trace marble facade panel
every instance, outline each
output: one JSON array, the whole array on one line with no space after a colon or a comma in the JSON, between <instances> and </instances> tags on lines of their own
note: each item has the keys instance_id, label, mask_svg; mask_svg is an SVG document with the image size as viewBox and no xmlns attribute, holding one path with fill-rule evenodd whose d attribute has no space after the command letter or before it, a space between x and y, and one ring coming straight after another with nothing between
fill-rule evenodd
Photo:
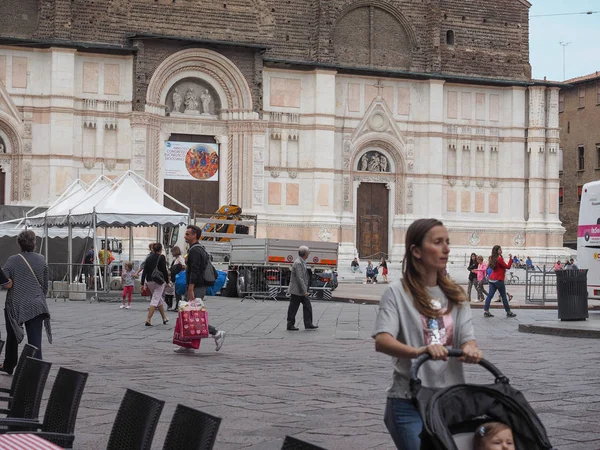
<instances>
[{"instance_id":1,"label":"marble facade panel","mask_svg":"<svg viewBox=\"0 0 600 450\"><path fill-rule=\"evenodd\" d=\"M476 96L476 111L475 118L478 120L485 120L486 118L486 107L485 109L486 101L486 94L482 93L477 93Z\"/></svg>"},{"instance_id":2,"label":"marble facade panel","mask_svg":"<svg viewBox=\"0 0 600 450\"><path fill-rule=\"evenodd\" d=\"M301 102L301 79L270 77L270 106L283 107L300 108Z\"/></svg>"},{"instance_id":3,"label":"marble facade panel","mask_svg":"<svg viewBox=\"0 0 600 450\"><path fill-rule=\"evenodd\" d=\"M318 196L318 205L322 207L326 207L329 206L329 185L327 184L321 184L319 185Z\"/></svg>"},{"instance_id":4,"label":"marble facade panel","mask_svg":"<svg viewBox=\"0 0 600 450\"><path fill-rule=\"evenodd\" d=\"M461 107L461 118L464 119L471 119L472 101L472 97L471 93L466 92L462 92L461 95L462 104Z\"/></svg>"},{"instance_id":5,"label":"marble facade panel","mask_svg":"<svg viewBox=\"0 0 600 450\"><path fill-rule=\"evenodd\" d=\"M499 197L498 192L493 192L489 194L489 201L488 212L491 213L498 213L498 207Z\"/></svg>"},{"instance_id":6,"label":"marble facade panel","mask_svg":"<svg viewBox=\"0 0 600 450\"><path fill-rule=\"evenodd\" d=\"M361 85L354 83L348 83L348 111L353 112L360 112L361 89Z\"/></svg>"},{"instance_id":7,"label":"marble facade panel","mask_svg":"<svg viewBox=\"0 0 600 450\"><path fill-rule=\"evenodd\" d=\"M456 212L457 206L457 195L456 191L451 190L447 190L447 202L446 211L449 212Z\"/></svg>"},{"instance_id":8,"label":"marble facade panel","mask_svg":"<svg viewBox=\"0 0 600 450\"><path fill-rule=\"evenodd\" d=\"M408 116L410 113L410 88L406 87L398 87L398 114L401 115Z\"/></svg>"},{"instance_id":9,"label":"marble facade panel","mask_svg":"<svg viewBox=\"0 0 600 450\"><path fill-rule=\"evenodd\" d=\"M485 211L485 196L483 192L476 192L475 195L475 212L478 213L484 213Z\"/></svg>"},{"instance_id":10,"label":"marble facade panel","mask_svg":"<svg viewBox=\"0 0 600 450\"><path fill-rule=\"evenodd\" d=\"M299 183L286 183L286 205L293 206L299 206Z\"/></svg>"},{"instance_id":11,"label":"marble facade panel","mask_svg":"<svg viewBox=\"0 0 600 450\"><path fill-rule=\"evenodd\" d=\"M28 57L26 57L22 57L12 56L12 88L27 88Z\"/></svg>"},{"instance_id":12,"label":"marble facade panel","mask_svg":"<svg viewBox=\"0 0 600 450\"><path fill-rule=\"evenodd\" d=\"M447 91L447 119L458 119L458 92L454 91Z\"/></svg>"},{"instance_id":13,"label":"marble facade panel","mask_svg":"<svg viewBox=\"0 0 600 450\"><path fill-rule=\"evenodd\" d=\"M0 55L0 82L6 86L6 66L7 68L6 61L6 55Z\"/></svg>"},{"instance_id":14,"label":"marble facade panel","mask_svg":"<svg viewBox=\"0 0 600 450\"><path fill-rule=\"evenodd\" d=\"M281 183L275 182L268 182L268 205L281 205L281 195L282 187Z\"/></svg>"},{"instance_id":15,"label":"marble facade panel","mask_svg":"<svg viewBox=\"0 0 600 450\"><path fill-rule=\"evenodd\" d=\"M461 192L461 212L463 212L467 213L471 212L471 192L469 191L465 191Z\"/></svg>"},{"instance_id":16,"label":"marble facade panel","mask_svg":"<svg viewBox=\"0 0 600 450\"><path fill-rule=\"evenodd\" d=\"M500 117L500 96L496 94L491 94L489 97L489 120L492 121L499 121Z\"/></svg>"},{"instance_id":17,"label":"marble facade panel","mask_svg":"<svg viewBox=\"0 0 600 450\"><path fill-rule=\"evenodd\" d=\"M83 82L82 89L84 93L98 94L99 74L99 64L95 63L85 62L83 65Z\"/></svg>"},{"instance_id":18,"label":"marble facade panel","mask_svg":"<svg viewBox=\"0 0 600 450\"><path fill-rule=\"evenodd\" d=\"M365 84L365 109L369 106L378 95L380 91L380 89L377 85ZM394 102L394 86L383 86L381 94L383 100L387 103L390 108L393 108Z\"/></svg>"},{"instance_id":19,"label":"marble facade panel","mask_svg":"<svg viewBox=\"0 0 600 450\"><path fill-rule=\"evenodd\" d=\"M104 94L109 95L120 95L120 65L116 64L104 64Z\"/></svg>"}]
</instances>

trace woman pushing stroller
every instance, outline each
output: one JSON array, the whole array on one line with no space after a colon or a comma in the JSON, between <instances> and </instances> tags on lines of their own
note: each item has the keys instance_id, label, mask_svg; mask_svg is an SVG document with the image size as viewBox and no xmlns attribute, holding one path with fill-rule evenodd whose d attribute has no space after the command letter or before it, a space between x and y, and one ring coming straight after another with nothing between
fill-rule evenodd
<instances>
[{"instance_id":1,"label":"woman pushing stroller","mask_svg":"<svg viewBox=\"0 0 600 450\"><path fill-rule=\"evenodd\" d=\"M388 390L385 414L385 422L398 450L420 450L420 435L423 425L419 412L411 400L409 387L411 360L427 352L434 361L421 368L421 377L425 386L440 388L464 383L464 371L461 362L478 363L482 360L482 353L475 340L470 307L464 290L444 275L450 250L448 232L441 221L434 219L419 219L410 225L407 231L402 281L391 284L382 296L373 334L376 350L393 357L394 369L392 385ZM448 348L462 349L463 357L448 359Z\"/></svg>"}]
</instances>

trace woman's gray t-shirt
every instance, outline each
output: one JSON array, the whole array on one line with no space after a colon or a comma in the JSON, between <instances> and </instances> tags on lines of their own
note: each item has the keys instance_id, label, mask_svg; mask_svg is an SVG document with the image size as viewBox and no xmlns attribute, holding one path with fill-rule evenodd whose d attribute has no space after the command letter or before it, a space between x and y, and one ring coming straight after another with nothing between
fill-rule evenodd
<instances>
[{"instance_id":1,"label":"woman's gray t-shirt","mask_svg":"<svg viewBox=\"0 0 600 450\"><path fill-rule=\"evenodd\" d=\"M463 344L475 339L473 328L471 311L468 302L463 302L458 306L454 306L449 314L444 314L436 318L423 317L414 306L412 295L405 290L401 282L395 282L389 286L383 294L381 299L373 333L374 338L381 333L388 333L393 336L400 342L417 348L437 343L452 348L460 349ZM451 358L447 361L429 361L422 365L418 374L424 386L438 388L464 383L464 372L462 363L455 358ZM403 358L393 358L394 369L392 386L388 389L388 398L410 398L409 386L411 359ZM446 311L448 299L440 288L437 286L428 288L432 301L439 308Z\"/></svg>"}]
</instances>

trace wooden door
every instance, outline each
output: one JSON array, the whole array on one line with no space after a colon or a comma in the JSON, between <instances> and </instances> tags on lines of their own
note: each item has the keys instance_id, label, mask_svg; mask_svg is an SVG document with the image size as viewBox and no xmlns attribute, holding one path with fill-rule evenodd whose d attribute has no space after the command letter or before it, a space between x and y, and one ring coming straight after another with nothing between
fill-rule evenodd
<instances>
[{"instance_id":1,"label":"wooden door","mask_svg":"<svg viewBox=\"0 0 600 450\"><path fill-rule=\"evenodd\" d=\"M388 258L388 206L389 192L384 183L368 183L362 182L359 187L357 194L357 248L361 259L371 259L378 260L383 257Z\"/></svg>"}]
</instances>

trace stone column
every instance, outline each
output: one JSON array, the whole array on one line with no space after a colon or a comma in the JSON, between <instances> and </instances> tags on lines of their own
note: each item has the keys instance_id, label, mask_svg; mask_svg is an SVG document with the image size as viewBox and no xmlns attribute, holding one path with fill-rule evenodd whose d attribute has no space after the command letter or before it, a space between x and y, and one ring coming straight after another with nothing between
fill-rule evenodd
<instances>
[{"instance_id":1,"label":"stone column","mask_svg":"<svg viewBox=\"0 0 600 450\"><path fill-rule=\"evenodd\" d=\"M528 127L527 150L529 157L529 184L528 219L527 228L534 230L541 228L544 224L544 212L540 212L544 206L543 204L545 184L545 165L541 165L545 157L545 148L546 144L545 133L546 118L545 114L546 100L545 92L546 88L543 86L533 86L528 89L529 93L529 114Z\"/></svg>"}]
</instances>

